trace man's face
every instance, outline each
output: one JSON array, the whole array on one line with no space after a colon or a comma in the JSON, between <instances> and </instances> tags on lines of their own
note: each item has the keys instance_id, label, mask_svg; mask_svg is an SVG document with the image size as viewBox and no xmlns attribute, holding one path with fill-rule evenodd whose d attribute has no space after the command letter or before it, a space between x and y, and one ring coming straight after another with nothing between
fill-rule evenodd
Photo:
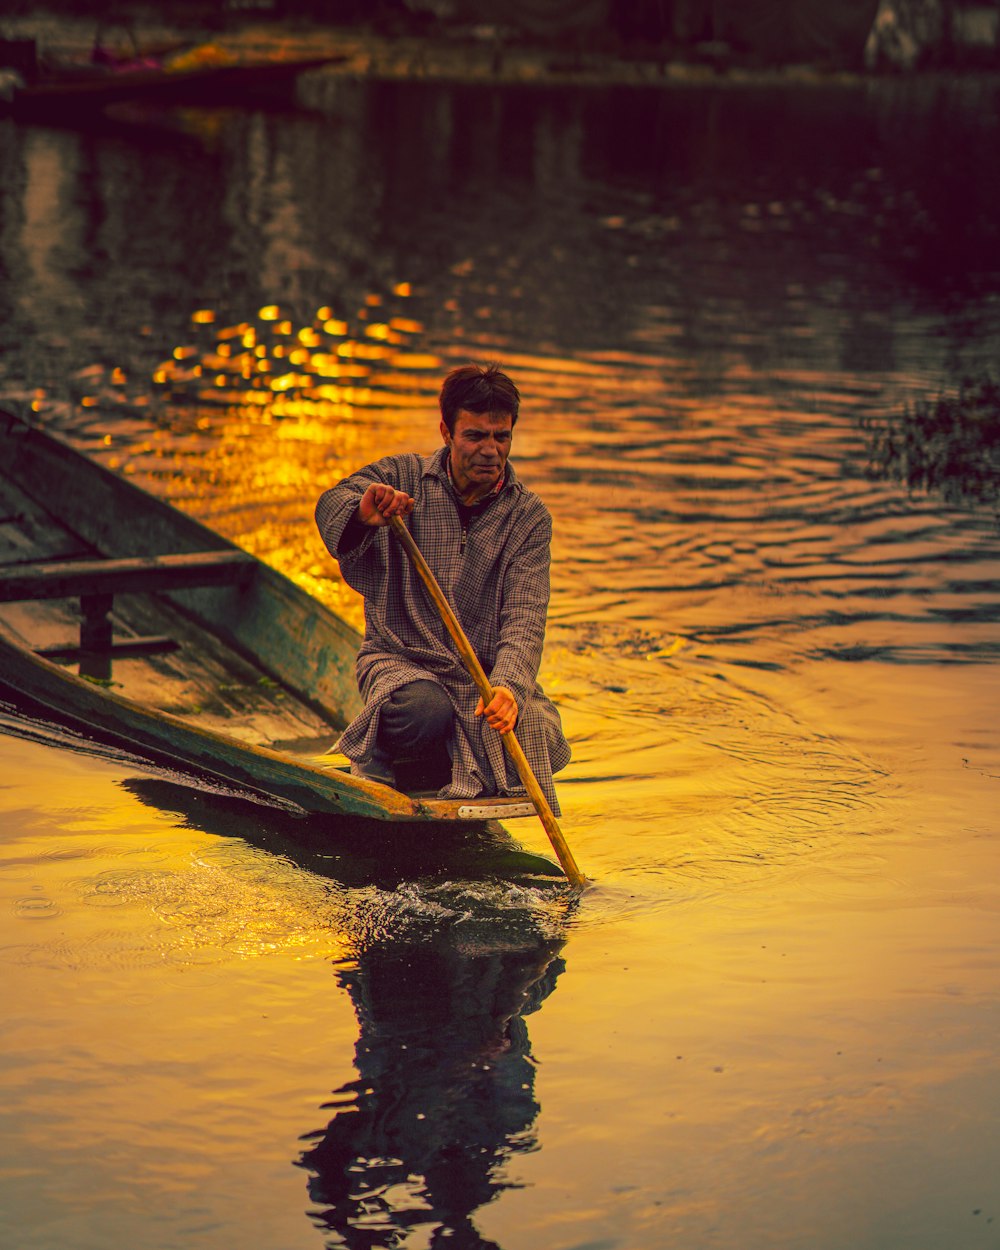
<instances>
[{"instance_id":1,"label":"man's face","mask_svg":"<svg viewBox=\"0 0 1000 1250\"><path fill-rule=\"evenodd\" d=\"M449 433L446 423L441 422L441 433L450 451L451 473L460 495L468 502L484 497L496 484L504 472L512 441L512 419L510 414L471 413L462 409L456 418L454 434Z\"/></svg>"}]
</instances>

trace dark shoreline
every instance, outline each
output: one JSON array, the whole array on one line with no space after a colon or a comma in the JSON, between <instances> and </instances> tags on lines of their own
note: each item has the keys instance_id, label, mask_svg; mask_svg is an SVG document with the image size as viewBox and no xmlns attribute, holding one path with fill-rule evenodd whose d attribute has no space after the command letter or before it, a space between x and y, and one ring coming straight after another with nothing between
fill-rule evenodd
<instances>
[{"instance_id":1,"label":"dark shoreline","mask_svg":"<svg viewBox=\"0 0 1000 1250\"><path fill-rule=\"evenodd\" d=\"M865 71L859 50L857 66L815 63L761 64L760 58L738 57L714 44L687 48L636 46L614 50L579 47L560 48L551 42L504 36L490 30L414 21L364 25L338 25L302 17L279 17L253 10L219 11L196 3L174 7L168 22L151 10L133 7L124 21L81 15L73 5L6 17L0 21L0 37L35 40L42 62L88 59L99 33L105 49L127 57L134 49L145 56L208 43L231 55L248 58L293 59L330 53L345 57L338 66L322 72L353 78L547 86L718 87L793 85L849 85L923 77L997 77L1000 71L996 58L962 57L957 62L904 73Z\"/></svg>"}]
</instances>

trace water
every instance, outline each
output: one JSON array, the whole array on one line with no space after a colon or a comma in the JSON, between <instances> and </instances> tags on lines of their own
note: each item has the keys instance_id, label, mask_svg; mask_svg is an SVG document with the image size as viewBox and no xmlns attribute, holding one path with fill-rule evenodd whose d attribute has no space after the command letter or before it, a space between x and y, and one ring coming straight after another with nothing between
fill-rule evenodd
<instances>
[{"instance_id":1,"label":"water","mask_svg":"<svg viewBox=\"0 0 1000 1250\"><path fill-rule=\"evenodd\" d=\"M914 404L1000 363L1000 243L994 207L999 94L994 83L970 80L650 95L312 83L313 113L152 115L94 133L0 127L0 393L276 565L357 622L358 607L314 537L311 505L324 484L382 452L435 446L434 394L442 370L470 358L504 360L526 397L512 455L555 514L553 594L543 681L560 706L575 754L560 783L564 832L594 886L584 895L477 872L475 849L370 846L156 776L140 762L82 752L52 733L4 719L1 956L5 977L3 1243L22 1248L401 1246L536 1247L970 1250L999 1244L997 1027L998 543L995 496L955 470L927 492L877 454L880 434ZM544 833L530 820L510 826L525 847L545 851Z\"/></svg>"}]
</instances>

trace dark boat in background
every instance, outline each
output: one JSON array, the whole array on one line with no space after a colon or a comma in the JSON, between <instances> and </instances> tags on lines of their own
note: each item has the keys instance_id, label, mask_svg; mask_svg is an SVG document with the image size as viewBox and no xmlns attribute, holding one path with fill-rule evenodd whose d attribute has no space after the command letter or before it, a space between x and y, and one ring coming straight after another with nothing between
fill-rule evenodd
<instances>
[{"instance_id":1,"label":"dark boat in background","mask_svg":"<svg viewBox=\"0 0 1000 1250\"><path fill-rule=\"evenodd\" d=\"M399 822L480 822L535 814L526 799L448 800L429 794L410 795L348 773L344 759L327 751L359 707L353 665L360 639L355 630L288 579L202 525L87 457L58 437L0 412L0 702L190 776L202 777L301 812L352 815Z\"/></svg>"},{"instance_id":2,"label":"dark boat in background","mask_svg":"<svg viewBox=\"0 0 1000 1250\"><path fill-rule=\"evenodd\" d=\"M124 60L92 54L90 61L46 63L38 58L34 40L0 40L0 113L22 121L63 122L94 114L119 103L150 102L164 105L213 106L265 102L287 97L300 73L346 59L334 53L310 58L262 59L256 56L238 57L233 53L209 44L160 56L137 56Z\"/></svg>"}]
</instances>

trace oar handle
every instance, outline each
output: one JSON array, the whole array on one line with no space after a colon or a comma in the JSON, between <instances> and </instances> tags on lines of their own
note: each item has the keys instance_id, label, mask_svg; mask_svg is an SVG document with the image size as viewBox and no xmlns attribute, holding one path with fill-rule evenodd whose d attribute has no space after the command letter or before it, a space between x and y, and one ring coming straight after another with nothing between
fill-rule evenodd
<instances>
[{"instance_id":1,"label":"oar handle","mask_svg":"<svg viewBox=\"0 0 1000 1250\"><path fill-rule=\"evenodd\" d=\"M400 517L394 516L389 520L392 531L403 547L425 585L439 613L482 697L484 708L493 700L494 691L454 611L412 536ZM587 880L578 867L556 819L513 730L501 736L503 744L511 757L567 877L574 886L583 887Z\"/></svg>"}]
</instances>

